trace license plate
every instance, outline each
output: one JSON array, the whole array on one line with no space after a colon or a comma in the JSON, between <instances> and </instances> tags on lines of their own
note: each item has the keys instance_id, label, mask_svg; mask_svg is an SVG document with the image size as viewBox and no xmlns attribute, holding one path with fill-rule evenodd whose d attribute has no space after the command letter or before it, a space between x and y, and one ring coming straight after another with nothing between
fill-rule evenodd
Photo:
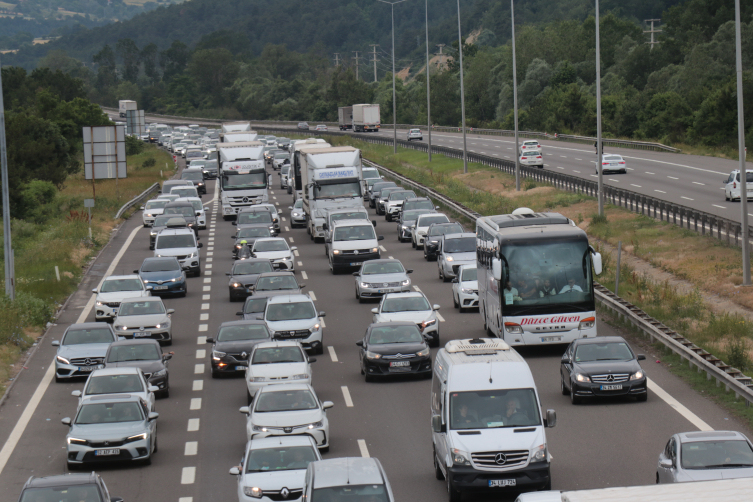
<instances>
[{"instance_id":1,"label":"license plate","mask_svg":"<svg viewBox=\"0 0 753 502\"><path fill-rule=\"evenodd\" d=\"M101 369L102 366L100 365L96 365L94 366L90 366L78 367L78 371L83 372L91 372L98 369Z\"/></svg>"},{"instance_id":2,"label":"license plate","mask_svg":"<svg viewBox=\"0 0 753 502\"><path fill-rule=\"evenodd\" d=\"M95 456L110 456L119 455L120 453L120 449L97 449L99 450L95 450Z\"/></svg>"},{"instance_id":3,"label":"license plate","mask_svg":"<svg viewBox=\"0 0 753 502\"><path fill-rule=\"evenodd\" d=\"M235 366L235 370L238 371L244 371L246 370L246 366Z\"/></svg>"},{"instance_id":4,"label":"license plate","mask_svg":"<svg viewBox=\"0 0 753 502\"><path fill-rule=\"evenodd\" d=\"M621 385L601 385L599 390L605 391L622 390L623 386Z\"/></svg>"},{"instance_id":5,"label":"license plate","mask_svg":"<svg viewBox=\"0 0 753 502\"><path fill-rule=\"evenodd\" d=\"M113 309L113 314L117 315L118 311L118 309Z\"/></svg>"},{"instance_id":6,"label":"license plate","mask_svg":"<svg viewBox=\"0 0 753 502\"><path fill-rule=\"evenodd\" d=\"M516 486L516 479L502 479L498 480L490 480L488 481L489 485L489 487L501 487Z\"/></svg>"},{"instance_id":7,"label":"license plate","mask_svg":"<svg viewBox=\"0 0 753 502\"><path fill-rule=\"evenodd\" d=\"M560 336L550 336L548 337L541 337L541 342L557 342L561 341L562 337Z\"/></svg>"},{"instance_id":8,"label":"license plate","mask_svg":"<svg viewBox=\"0 0 753 502\"><path fill-rule=\"evenodd\" d=\"M157 286L153 288L156 290L167 290L168 288L169 287L164 285L162 286Z\"/></svg>"},{"instance_id":9,"label":"license plate","mask_svg":"<svg viewBox=\"0 0 753 502\"><path fill-rule=\"evenodd\" d=\"M133 336L135 337L133 338L147 337L151 336L151 332L145 331L136 331Z\"/></svg>"},{"instance_id":10,"label":"license plate","mask_svg":"<svg viewBox=\"0 0 753 502\"><path fill-rule=\"evenodd\" d=\"M410 362L408 361L392 361L394 362L390 362L390 367L403 367L410 366Z\"/></svg>"}]
</instances>

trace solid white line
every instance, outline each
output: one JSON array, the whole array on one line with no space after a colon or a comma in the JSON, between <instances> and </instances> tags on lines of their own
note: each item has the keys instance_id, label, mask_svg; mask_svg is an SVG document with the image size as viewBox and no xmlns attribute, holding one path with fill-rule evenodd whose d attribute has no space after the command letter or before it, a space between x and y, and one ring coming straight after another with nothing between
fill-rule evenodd
<instances>
[{"instance_id":1,"label":"solid white line","mask_svg":"<svg viewBox=\"0 0 753 502\"><path fill-rule=\"evenodd\" d=\"M305 271L301 271L302 278L307 281L308 277Z\"/></svg>"},{"instance_id":2,"label":"solid white line","mask_svg":"<svg viewBox=\"0 0 753 502\"><path fill-rule=\"evenodd\" d=\"M310 290L309 292L308 290L308 294L313 301L317 301L316 296L313 291L314 290Z\"/></svg>"},{"instance_id":3,"label":"solid white line","mask_svg":"<svg viewBox=\"0 0 753 502\"><path fill-rule=\"evenodd\" d=\"M200 419L198 418L193 418L188 420L188 424L187 429L188 432L194 432L199 430L200 426Z\"/></svg>"},{"instance_id":4,"label":"solid white line","mask_svg":"<svg viewBox=\"0 0 753 502\"><path fill-rule=\"evenodd\" d=\"M683 196L680 197L687 200L693 201L694 199Z\"/></svg>"},{"instance_id":5,"label":"solid white line","mask_svg":"<svg viewBox=\"0 0 753 502\"><path fill-rule=\"evenodd\" d=\"M197 364L195 365L194 374L202 374L204 373L205 365L203 364Z\"/></svg>"},{"instance_id":6,"label":"solid white line","mask_svg":"<svg viewBox=\"0 0 753 502\"><path fill-rule=\"evenodd\" d=\"M204 349L197 349L196 354L196 359L202 359L206 357L206 350Z\"/></svg>"},{"instance_id":7,"label":"solid white line","mask_svg":"<svg viewBox=\"0 0 753 502\"><path fill-rule=\"evenodd\" d=\"M384 246L380 245L379 247L382 252L386 252L387 251L385 247L384 249Z\"/></svg>"},{"instance_id":8,"label":"solid white line","mask_svg":"<svg viewBox=\"0 0 753 502\"><path fill-rule=\"evenodd\" d=\"M442 315L438 313L440 312L436 312L436 315L440 322L445 322L445 319L441 316Z\"/></svg>"},{"instance_id":9,"label":"solid white line","mask_svg":"<svg viewBox=\"0 0 753 502\"><path fill-rule=\"evenodd\" d=\"M347 386L341 386L341 388L344 398L346 405L346 407L352 407L354 406Z\"/></svg>"},{"instance_id":10,"label":"solid white line","mask_svg":"<svg viewBox=\"0 0 753 502\"><path fill-rule=\"evenodd\" d=\"M720 208L722 209L726 209L726 207L714 204L711 205L714 207Z\"/></svg>"},{"instance_id":11,"label":"solid white line","mask_svg":"<svg viewBox=\"0 0 753 502\"><path fill-rule=\"evenodd\" d=\"M328 346L328 351L330 356L332 360L332 362L338 362L338 359L333 346Z\"/></svg>"},{"instance_id":12,"label":"solid white line","mask_svg":"<svg viewBox=\"0 0 753 502\"><path fill-rule=\"evenodd\" d=\"M194 380L192 390L195 391L202 391L203 389L203 380Z\"/></svg>"},{"instance_id":13,"label":"solid white line","mask_svg":"<svg viewBox=\"0 0 753 502\"><path fill-rule=\"evenodd\" d=\"M197 337L197 344L201 345L206 343L206 336L201 336Z\"/></svg>"},{"instance_id":14,"label":"solid white line","mask_svg":"<svg viewBox=\"0 0 753 502\"><path fill-rule=\"evenodd\" d=\"M359 439L357 441L362 457L366 458L370 457L367 446L365 440Z\"/></svg>"},{"instance_id":15,"label":"solid white line","mask_svg":"<svg viewBox=\"0 0 753 502\"><path fill-rule=\"evenodd\" d=\"M690 422L697 428L702 431L713 431L713 428L702 420L655 383L652 379L647 378L648 389L649 389Z\"/></svg>"},{"instance_id":16,"label":"solid white line","mask_svg":"<svg viewBox=\"0 0 753 502\"><path fill-rule=\"evenodd\" d=\"M192 398L190 401L190 410L200 410L202 405L202 398Z\"/></svg>"},{"instance_id":17,"label":"solid white line","mask_svg":"<svg viewBox=\"0 0 753 502\"><path fill-rule=\"evenodd\" d=\"M186 445L185 446L184 455L188 456L197 455L198 449L198 442L194 441L189 441L184 444Z\"/></svg>"},{"instance_id":18,"label":"solid white line","mask_svg":"<svg viewBox=\"0 0 753 502\"><path fill-rule=\"evenodd\" d=\"M195 481L196 467L185 467L182 469L181 480L181 484L193 484Z\"/></svg>"}]
</instances>

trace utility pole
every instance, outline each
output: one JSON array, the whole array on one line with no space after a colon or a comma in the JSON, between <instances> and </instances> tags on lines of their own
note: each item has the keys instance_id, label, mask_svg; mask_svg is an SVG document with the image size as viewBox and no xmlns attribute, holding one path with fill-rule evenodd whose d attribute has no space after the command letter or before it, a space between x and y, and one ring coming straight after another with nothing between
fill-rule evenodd
<instances>
[{"instance_id":1,"label":"utility pole","mask_svg":"<svg viewBox=\"0 0 753 502\"><path fill-rule=\"evenodd\" d=\"M356 80L360 79L359 78L359 66L360 64L359 59L360 61L359 51L353 51L351 52L355 52L356 55L357 56L350 58L355 60L356 68Z\"/></svg>"},{"instance_id":2,"label":"utility pole","mask_svg":"<svg viewBox=\"0 0 753 502\"><path fill-rule=\"evenodd\" d=\"M334 53L335 59L335 66L339 66L340 62L339 63L339 58L340 54L338 53Z\"/></svg>"},{"instance_id":3,"label":"utility pole","mask_svg":"<svg viewBox=\"0 0 753 502\"><path fill-rule=\"evenodd\" d=\"M517 79L516 64L516 49L515 42L514 19L514 5L513 0L511 0L511 15L512 37L512 53L513 75L514 106L515 152L515 169L516 191L520 191L521 187L520 178L520 165L519 142L518 119Z\"/></svg>"},{"instance_id":4,"label":"utility pole","mask_svg":"<svg viewBox=\"0 0 753 502\"><path fill-rule=\"evenodd\" d=\"M379 0L377 1L391 5L392 19L392 70L393 92L393 153L396 154L397 141L396 122L396 105L395 60L395 50L394 27L394 5L405 1L407 0L400 0L393 2L389 2L385 0Z\"/></svg>"},{"instance_id":5,"label":"utility pole","mask_svg":"<svg viewBox=\"0 0 753 502\"><path fill-rule=\"evenodd\" d=\"M11 238L11 223L9 201L9 181L7 155L4 110L4 104L2 86L2 77L0 71L0 164L2 188L3 230L4 244L4 261L5 283L5 293L11 300L15 300L15 281L13 253Z\"/></svg>"},{"instance_id":6,"label":"utility pole","mask_svg":"<svg viewBox=\"0 0 753 502\"><path fill-rule=\"evenodd\" d=\"M374 74L374 81L376 84L377 80L377 58L376 47L378 47L378 44L370 44L370 45L374 51L368 54L372 55L371 63L372 62L373 62Z\"/></svg>"},{"instance_id":7,"label":"utility pole","mask_svg":"<svg viewBox=\"0 0 753 502\"><path fill-rule=\"evenodd\" d=\"M430 101L430 68L429 49L428 26L428 0L425 0L425 8L426 40L426 72L427 94L427 121L428 143L428 160L430 163L432 159L431 144L431 124Z\"/></svg>"},{"instance_id":8,"label":"utility pole","mask_svg":"<svg viewBox=\"0 0 753 502\"><path fill-rule=\"evenodd\" d=\"M660 19L648 19L643 22L649 23L650 21L651 26L650 30L646 31L644 30L643 34L650 34L650 42L645 42L650 45L650 49L652 50L654 46L660 44L655 39L654 35L663 32L659 29L655 29L654 24L655 22L658 23L662 20Z\"/></svg>"},{"instance_id":9,"label":"utility pole","mask_svg":"<svg viewBox=\"0 0 753 502\"><path fill-rule=\"evenodd\" d=\"M743 74L741 48L741 23L740 0L735 0L735 21L736 43L736 63L737 97L738 127L739 156L741 207L742 250L743 264L743 286L751 286L749 222L748 218L747 189L747 178L745 140L744 111L743 106Z\"/></svg>"},{"instance_id":10,"label":"utility pole","mask_svg":"<svg viewBox=\"0 0 753 502\"><path fill-rule=\"evenodd\" d=\"M597 125L596 169L598 173L598 214L603 217L604 214L603 179L602 152L602 134L601 111L601 93L600 70L600 41L599 0L595 0L595 29L596 51L596 87L597 109L596 113Z\"/></svg>"},{"instance_id":11,"label":"utility pole","mask_svg":"<svg viewBox=\"0 0 753 502\"><path fill-rule=\"evenodd\" d=\"M436 56L437 54L440 58L439 65L439 69L441 70L443 66L443 59L444 55L443 52L443 48L447 44L436 44L436 47L439 47L439 53L435 53Z\"/></svg>"},{"instance_id":12,"label":"utility pole","mask_svg":"<svg viewBox=\"0 0 753 502\"><path fill-rule=\"evenodd\" d=\"M460 0L457 0L458 16L458 32L460 73L461 101L462 133L463 131L463 153L464 173L468 173L467 156L466 124L465 114L464 93L463 68L463 62L462 39L461 30L460 7Z\"/></svg>"}]
</instances>

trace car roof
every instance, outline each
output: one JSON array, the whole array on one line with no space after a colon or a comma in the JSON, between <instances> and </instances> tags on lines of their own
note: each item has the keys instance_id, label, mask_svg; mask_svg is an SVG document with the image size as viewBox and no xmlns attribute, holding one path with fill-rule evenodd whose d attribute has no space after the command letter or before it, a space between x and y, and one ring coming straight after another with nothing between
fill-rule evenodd
<instances>
[{"instance_id":1,"label":"car roof","mask_svg":"<svg viewBox=\"0 0 753 502\"><path fill-rule=\"evenodd\" d=\"M677 434L682 443L691 442L727 440L748 440L742 433L735 431L701 431L699 432L686 432Z\"/></svg>"},{"instance_id":2,"label":"car roof","mask_svg":"<svg viewBox=\"0 0 753 502\"><path fill-rule=\"evenodd\" d=\"M268 304L286 303L290 303L309 302L313 303L313 301L308 295L302 294L292 294L288 295L284 295L274 296L268 299Z\"/></svg>"},{"instance_id":3,"label":"car roof","mask_svg":"<svg viewBox=\"0 0 753 502\"><path fill-rule=\"evenodd\" d=\"M387 263L396 262L401 264L402 266L402 262L398 259L392 258L381 258L379 259L369 260L365 262L361 263L363 264L370 263L370 264L377 263Z\"/></svg>"},{"instance_id":4,"label":"car roof","mask_svg":"<svg viewBox=\"0 0 753 502\"><path fill-rule=\"evenodd\" d=\"M384 298L404 298L421 297L425 298L424 293L419 291L412 292L404 292L388 293L384 295Z\"/></svg>"},{"instance_id":5,"label":"car roof","mask_svg":"<svg viewBox=\"0 0 753 502\"><path fill-rule=\"evenodd\" d=\"M142 263L142 267L144 263L154 261L177 261L177 257L173 256L165 256L161 257L146 257Z\"/></svg>"},{"instance_id":6,"label":"car roof","mask_svg":"<svg viewBox=\"0 0 753 502\"><path fill-rule=\"evenodd\" d=\"M119 340L114 342L110 345L111 347L116 346L141 345L150 344L155 345L159 348L160 346L158 341L153 339L146 339L142 338L140 339L135 339Z\"/></svg>"},{"instance_id":7,"label":"car roof","mask_svg":"<svg viewBox=\"0 0 753 502\"><path fill-rule=\"evenodd\" d=\"M468 232L463 232L465 233L444 234L442 237L446 240L452 239L471 238L475 238L477 234Z\"/></svg>"},{"instance_id":8,"label":"car roof","mask_svg":"<svg viewBox=\"0 0 753 502\"><path fill-rule=\"evenodd\" d=\"M190 168L192 167L186 167L182 172L182 173L191 172L202 172L202 169L198 167Z\"/></svg>"},{"instance_id":9,"label":"car roof","mask_svg":"<svg viewBox=\"0 0 753 502\"><path fill-rule=\"evenodd\" d=\"M247 442L246 449L247 451L260 449L273 448L279 446L283 447L302 446L310 446L315 448L316 444L312 436L301 434L294 434L296 435L284 436L277 436L254 439Z\"/></svg>"},{"instance_id":10,"label":"car roof","mask_svg":"<svg viewBox=\"0 0 753 502\"><path fill-rule=\"evenodd\" d=\"M157 301L161 303L163 303L161 297L155 295L155 296L142 297L128 298L124 299L121 301L121 305L124 303L135 303L147 301Z\"/></svg>"},{"instance_id":11,"label":"car roof","mask_svg":"<svg viewBox=\"0 0 753 502\"><path fill-rule=\"evenodd\" d=\"M26 486L35 488L46 487L53 487L71 485L77 485L92 484L96 483L98 476L94 471L90 473L72 473L40 477L32 477L27 481Z\"/></svg>"},{"instance_id":12,"label":"car roof","mask_svg":"<svg viewBox=\"0 0 753 502\"><path fill-rule=\"evenodd\" d=\"M576 345L591 344L597 344L619 342L623 342L627 344L627 341L623 337L619 336L601 336L594 338L577 338L575 341Z\"/></svg>"},{"instance_id":13,"label":"car roof","mask_svg":"<svg viewBox=\"0 0 753 502\"><path fill-rule=\"evenodd\" d=\"M237 260L233 262L233 265L245 263L251 263L266 262L271 264L271 260L267 258L248 258L250 259L241 260Z\"/></svg>"},{"instance_id":14,"label":"car roof","mask_svg":"<svg viewBox=\"0 0 753 502\"><path fill-rule=\"evenodd\" d=\"M377 459L360 457L342 457L313 462L309 464L314 472L314 485L315 489L334 486L361 485L385 485L385 480Z\"/></svg>"},{"instance_id":15,"label":"car roof","mask_svg":"<svg viewBox=\"0 0 753 502\"><path fill-rule=\"evenodd\" d=\"M404 321L390 321L386 322L371 323L368 328L372 329L376 327L393 326L416 326L416 322Z\"/></svg>"},{"instance_id":16,"label":"car roof","mask_svg":"<svg viewBox=\"0 0 753 502\"><path fill-rule=\"evenodd\" d=\"M122 374L137 374L141 373L140 368L134 367L127 367L114 367L98 369L92 372L91 376L113 375Z\"/></svg>"},{"instance_id":17,"label":"car roof","mask_svg":"<svg viewBox=\"0 0 753 502\"><path fill-rule=\"evenodd\" d=\"M260 242L271 241L282 241L286 243L288 242L283 238L281 237L264 237L256 239L255 244Z\"/></svg>"},{"instance_id":18,"label":"car roof","mask_svg":"<svg viewBox=\"0 0 753 502\"><path fill-rule=\"evenodd\" d=\"M79 323L71 324L66 330L66 332L73 329L83 329L106 328L111 328L110 324L106 322L86 322L84 323Z\"/></svg>"},{"instance_id":19,"label":"car roof","mask_svg":"<svg viewBox=\"0 0 753 502\"><path fill-rule=\"evenodd\" d=\"M220 328L229 326L252 325L266 325L266 322L262 320L237 320L235 321L228 321L221 323ZM248 297L251 298L253 297Z\"/></svg>"},{"instance_id":20,"label":"car roof","mask_svg":"<svg viewBox=\"0 0 753 502\"><path fill-rule=\"evenodd\" d=\"M356 219L342 219L340 220L335 220L333 223L334 226L368 226L373 228L373 225L371 221Z\"/></svg>"},{"instance_id":21,"label":"car roof","mask_svg":"<svg viewBox=\"0 0 753 502\"><path fill-rule=\"evenodd\" d=\"M314 392L312 385L301 383L288 383L283 385L269 385L261 387L258 391L263 393L270 392L284 392L290 390L309 390Z\"/></svg>"},{"instance_id":22,"label":"car roof","mask_svg":"<svg viewBox=\"0 0 753 502\"><path fill-rule=\"evenodd\" d=\"M179 198L175 200L168 203L165 207L166 208L181 207L191 207L193 210L193 206L187 201L181 200L178 200L182 198L180 196ZM180 187L183 188L194 188L192 187Z\"/></svg>"},{"instance_id":23,"label":"car roof","mask_svg":"<svg viewBox=\"0 0 753 502\"><path fill-rule=\"evenodd\" d=\"M447 217L449 221L449 218L446 214L438 212L434 213L426 214L419 215L419 218L426 216L437 217L435 216L441 215ZM446 223L448 222L443 222Z\"/></svg>"},{"instance_id":24,"label":"car roof","mask_svg":"<svg viewBox=\"0 0 753 502\"><path fill-rule=\"evenodd\" d=\"M199 197L194 197L191 196L187 197L180 197L173 202L193 201L197 201L201 202L201 198Z\"/></svg>"},{"instance_id":25,"label":"car roof","mask_svg":"<svg viewBox=\"0 0 753 502\"><path fill-rule=\"evenodd\" d=\"M110 394L100 394L94 395L87 397L85 402L102 401L112 401L116 400L121 401L131 401L140 402L142 398L140 396L127 393L114 393Z\"/></svg>"},{"instance_id":26,"label":"car roof","mask_svg":"<svg viewBox=\"0 0 753 502\"><path fill-rule=\"evenodd\" d=\"M104 279L105 281L112 280L133 279L137 279L141 280L139 276L135 274L130 274L128 275L113 275L109 276Z\"/></svg>"},{"instance_id":27,"label":"car roof","mask_svg":"<svg viewBox=\"0 0 753 502\"><path fill-rule=\"evenodd\" d=\"M187 234L194 235L194 231L189 228L166 228L160 232L159 235L180 235Z\"/></svg>"},{"instance_id":28,"label":"car roof","mask_svg":"<svg viewBox=\"0 0 753 502\"><path fill-rule=\"evenodd\" d=\"M259 278L266 277L267 277L290 276L295 277L294 273L290 271L276 271L272 272L264 272L260 274Z\"/></svg>"},{"instance_id":29,"label":"car roof","mask_svg":"<svg viewBox=\"0 0 753 502\"><path fill-rule=\"evenodd\" d=\"M285 347L301 347L300 342L291 340L280 340L278 341L261 342L255 345L254 348L264 348Z\"/></svg>"}]
</instances>

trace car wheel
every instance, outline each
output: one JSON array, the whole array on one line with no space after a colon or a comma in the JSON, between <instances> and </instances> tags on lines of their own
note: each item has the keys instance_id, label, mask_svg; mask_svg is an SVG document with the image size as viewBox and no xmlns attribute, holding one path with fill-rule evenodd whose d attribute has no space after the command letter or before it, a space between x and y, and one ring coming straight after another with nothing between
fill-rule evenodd
<instances>
[{"instance_id":1,"label":"car wheel","mask_svg":"<svg viewBox=\"0 0 753 502\"><path fill-rule=\"evenodd\" d=\"M413 249L417 249L415 248L417 247L414 239L411 239L411 241Z\"/></svg>"},{"instance_id":2,"label":"car wheel","mask_svg":"<svg viewBox=\"0 0 753 502\"><path fill-rule=\"evenodd\" d=\"M374 377L373 376L368 374L369 373L365 373L364 376L365 383L366 382L372 382L374 381Z\"/></svg>"},{"instance_id":3,"label":"car wheel","mask_svg":"<svg viewBox=\"0 0 753 502\"><path fill-rule=\"evenodd\" d=\"M171 337L170 339L169 339L165 341L164 342L164 346L171 346L173 342Z\"/></svg>"},{"instance_id":4,"label":"car wheel","mask_svg":"<svg viewBox=\"0 0 753 502\"><path fill-rule=\"evenodd\" d=\"M328 446L326 447L321 448L318 450L322 453L326 453L329 452L329 448Z\"/></svg>"},{"instance_id":5,"label":"car wheel","mask_svg":"<svg viewBox=\"0 0 753 502\"><path fill-rule=\"evenodd\" d=\"M358 288L357 286L355 289L355 298L359 300L361 299Z\"/></svg>"},{"instance_id":6,"label":"car wheel","mask_svg":"<svg viewBox=\"0 0 753 502\"><path fill-rule=\"evenodd\" d=\"M387 222L391 222L392 221L392 217L390 213L385 213L385 219Z\"/></svg>"},{"instance_id":7,"label":"car wheel","mask_svg":"<svg viewBox=\"0 0 753 502\"><path fill-rule=\"evenodd\" d=\"M570 396L571 404L576 405L581 403L581 398L577 397L574 390L571 385Z\"/></svg>"},{"instance_id":8,"label":"car wheel","mask_svg":"<svg viewBox=\"0 0 753 502\"><path fill-rule=\"evenodd\" d=\"M166 389L160 392L160 397L163 398L168 398L169 396L169 388Z\"/></svg>"},{"instance_id":9,"label":"car wheel","mask_svg":"<svg viewBox=\"0 0 753 502\"><path fill-rule=\"evenodd\" d=\"M568 395L570 394L568 390L565 386L564 381L564 379L561 375L561 386L560 384L561 390L561 394L564 395Z\"/></svg>"},{"instance_id":10,"label":"car wheel","mask_svg":"<svg viewBox=\"0 0 753 502\"><path fill-rule=\"evenodd\" d=\"M444 480L444 475L442 472L436 457L436 452L434 452L433 455L433 461L435 473L435 476L437 480Z\"/></svg>"},{"instance_id":11,"label":"car wheel","mask_svg":"<svg viewBox=\"0 0 753 502\"><path fill-rule=\"evenodd\" d=\"M459 308L459 303L455 296L454 291L452 295L453 297L453 303L455 308Z\"/></svg>"},{"instance_id":12,"label":"car wheel","mask_svg":"<svg viewBox=\"0 0 753 502\"><path fill-rule=\"evenodd\" d=\"M646 402L648 397L647 391L645 394L638 395L637 397L637 401L640 402Z\"/></svg>"},{"instance_id":13,"label":"car wheel","mask_svg":"<svg viewBox=\"0 0 753 502\"><path fill-rule=\"evenodd\" d=\"M319 344L317 349L315 350L315 354L319 355L323 355L324 351L323 341L322 339L322 343Z\"/></svg>"}]
</instances>

